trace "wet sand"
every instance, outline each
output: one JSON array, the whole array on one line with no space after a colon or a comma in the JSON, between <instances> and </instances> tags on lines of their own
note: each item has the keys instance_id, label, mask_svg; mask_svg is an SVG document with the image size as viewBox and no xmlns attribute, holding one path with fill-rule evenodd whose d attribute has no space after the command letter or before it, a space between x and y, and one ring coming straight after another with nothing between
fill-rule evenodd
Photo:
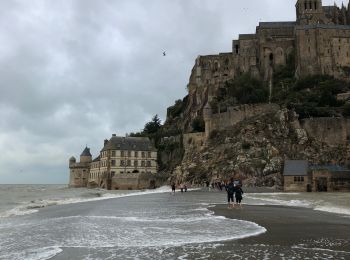
<instances>
[{"instance_id":1,"label":"wet sand","mask_svg":"<svg viewBox=\"0 0 350 260\"><path fill-rule=\"evenodd\" d=\"M350 220L349 216L317 211L305 208L280 206L271 206L267 205L259 206L244 205L242 209L229 209L224 205L218 205L212 209L216 214L230 218L254 222L267 229L266 233L253 237L251 237L233 242L234 244L245 245L263 244L269 246L300 247L315 248L319 250L327 250L342 251L350 256Z\"/></svg>"}]
</instances>

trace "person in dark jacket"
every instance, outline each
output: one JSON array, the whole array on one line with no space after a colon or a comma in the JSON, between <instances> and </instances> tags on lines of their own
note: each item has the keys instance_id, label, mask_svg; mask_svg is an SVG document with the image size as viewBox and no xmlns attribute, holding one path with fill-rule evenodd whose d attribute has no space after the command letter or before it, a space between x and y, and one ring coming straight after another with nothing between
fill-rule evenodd
<instances>
[{"instance_id":1,"label":"person in dark jacket","mask_svg":"<svg viewBox=\"0 0 350 260\"><path fill-rule=\"evenodd\" d=\"M233 208L234 204L234 197L235 189L233 181L233 179L231 179L229 183L225 186L225 188L227 192L228 204L228 208Z\"/></svg>"},{"instance_id":2,"label":"person in dark jacket","mask_svg":"<svg viewBox=\"0 0 350 260\"><path fill-rule=\"evenodd\" d=\"M235 187L235 191L236 205L238 205L241 209L242 207L241 203L242 199L242 196L244 192L243 191L242 189L239 185Z\"/></svg>"}]
</instances>

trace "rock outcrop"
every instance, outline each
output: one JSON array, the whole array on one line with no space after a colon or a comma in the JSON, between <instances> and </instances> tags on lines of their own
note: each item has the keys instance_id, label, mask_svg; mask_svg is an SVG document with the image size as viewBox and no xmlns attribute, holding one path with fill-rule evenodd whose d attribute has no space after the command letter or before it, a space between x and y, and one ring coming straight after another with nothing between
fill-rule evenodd
<instances>
[{"instance_id":1,"label":"rock outcrop","mask_svg":"<svg viewBox=\"0 0 350 260\"><path fill-rule=\"evenodd\" d=\"M195 184L201 184L207 181L226 180L233 176L242 179L247 186L266 186L280 188L282 184L282 167L285 159L306 159L313 163L324 163L347 164L350 160L349 155L350 147L346 140L342 143L332 141L328 139L322 140L308 133L302 126L296 113L287 109L280 110L262 115L256 115L240 122L227 129L219 131L213 130L207 140L204 133L190 134L185 134L183 138L183 146L184 150L181 163L172 169L172 179L179 183L184 182Z\"/></svg>"}]
</instances>

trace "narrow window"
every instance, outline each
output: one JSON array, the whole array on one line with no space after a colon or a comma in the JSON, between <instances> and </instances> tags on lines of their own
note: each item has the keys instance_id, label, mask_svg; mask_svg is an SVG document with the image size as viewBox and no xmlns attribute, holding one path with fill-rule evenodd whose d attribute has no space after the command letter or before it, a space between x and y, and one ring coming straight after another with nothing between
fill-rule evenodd
<instances>
[{"instance_id":1,"label":"narrow window","mask_svg":"<svg viewBox=\"0 0 350 260\"><path fill-rule=\"evenodd\" d=\"M134 162L134 166L137 167L138 165L138 161L136 159Z\"/></svg>"},{"instance_id":2,"label":"narrow window","mask_svg":"<svg viewBox=\"0 0 350 260\"><path fill-rule=\"evenodd\" d=\"M111 160L111 166L115 166L116 165L116 161L115 160Z\"/></svg>"},{"instance_id":3,"label":"narrow window","mask_svg":"<svg viewBox=\"0 0 350 260\"><path fill-rule=\"evenodd\" d=\"M115 157L116 156L116 152L114 151L112 151L112 157Z\"/></svg>"},{"instance_id":4,"label":"narrow window","mask_svg":"<svg viewBox=\"0 0 350 260\"><path fill-rule=\"evenodd\" d=\"M128 157L131 157L131 151L128 151Z\"/></svg>"},{"instance_id":5,"label":"narrow window","mask_svg":"<svg viewBox=\"0 0 350 260\"><path fill-rule=\"evenodd\" d=\"M131 160L127 160L127 166L131 166Z\"/></svg>"},{"instance_id":6,"label":"narrow window","mask_svg":"<svg viewBox=\"0 0 350 260\"><path fill-rule=\"evenodd\" d=\"M135 157L138 157L138 153L139 152L135 151Z\"/></svg>"},{"instance_id":7,"label":"narrow window","mask_svg":"<svg viewBox=\"0 0 350 260\"><path fill-rule=\"evenodd\" d=\"M147 167L151 167L151 161L147 161Z\"/></svg>"}]
</instances>

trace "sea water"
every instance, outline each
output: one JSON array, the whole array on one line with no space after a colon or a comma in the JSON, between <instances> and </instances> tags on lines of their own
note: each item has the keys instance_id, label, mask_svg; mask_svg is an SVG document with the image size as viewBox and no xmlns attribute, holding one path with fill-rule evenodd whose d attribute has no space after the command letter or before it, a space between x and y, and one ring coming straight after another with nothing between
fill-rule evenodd
<instances>
[{"instance_id":1,"label":"sea water","mask_svg":"<svg viewBox=\"0 0 350 260\"><path fill-rule=\"evenodd\" d=\"M170 191L170 187L163 187L157 190L141 191L114 191L79 189L70 189L61 185L0 185L0 259L129 259L219 259L244 258L243 253L236 255L239 250L227 246L226 242L264 233L266 229L255 223L216 216L209 210L213 205L225 203L225 192L209 192L205 190L191 190L186 193L177 192L174 196ZM282 193L247 193L244 198L245 203L255 205L280 205L308 207L316 210L335 211L350 217L350 195L345 193L324 194ZM261 245L256 245L254 249L258 258L259 250L267 250ZM250 256L255 254L250 252Z\"/></svg>"}]
</instances>

